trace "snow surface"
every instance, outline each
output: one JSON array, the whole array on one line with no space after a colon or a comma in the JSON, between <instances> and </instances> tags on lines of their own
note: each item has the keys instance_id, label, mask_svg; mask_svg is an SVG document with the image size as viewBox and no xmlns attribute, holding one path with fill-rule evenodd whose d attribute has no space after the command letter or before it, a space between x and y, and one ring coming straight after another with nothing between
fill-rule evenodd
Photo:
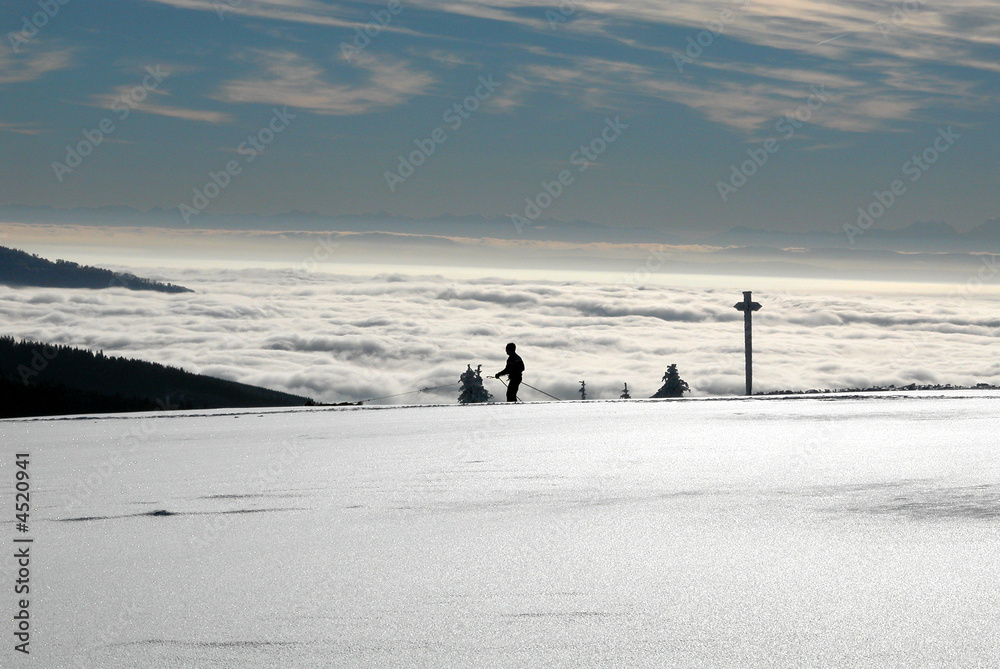
<instances>
[{"instance_id":1,"label":"snow surface","mask_svg":"<svg viewBox=\"0 0 1000 669\"><path fill-rule=\"evenodd\" d=\"M999 393L950 392L827 397L213 412L1 421L0 499L12 517L13 453L28 449L34 494L31 657L14 653L9 629L0 655L3 667L471 667L988 667L1000 657L998 526L1000 520ZM4 620L12 619L12 559L1 560ZM12 547L13 521L3 518L4 546Z\"/></svg>"}]
</instances>

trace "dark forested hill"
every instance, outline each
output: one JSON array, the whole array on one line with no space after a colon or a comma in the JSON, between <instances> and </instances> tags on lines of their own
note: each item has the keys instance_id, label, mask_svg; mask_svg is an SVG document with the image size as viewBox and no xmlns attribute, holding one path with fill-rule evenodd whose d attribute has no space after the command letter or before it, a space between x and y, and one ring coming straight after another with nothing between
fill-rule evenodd
<instances>
[{"instance_id":1,"label":"dark forested hill","mask_svg":"<svg viewBox=\"0 0 1000 669\"><path fill-rule=\"evenodd\" d=\"M54 346L28 341L17 342L12 336L0 337L0 418L12 417L168 409L242 408L276 406L302 406L314 403L307 398L254 386L187 372L173 367L64 346Z\"/></svg>"},{"instance_id":2,"label":"dark forested hill","mask_svg":"<svg viewBox=\"0 0 1000 669\"><path fill-rule=\"evenodd\" d=\"M123 287L134 290L149 290L173 293L194 292L182 286L150 280L126 273L117 273L110 270L88 266L62 260L52 261L18 250L0 246L0 284L19 286L28 286L96 289L114 287Z\"/></svg>"}]
</instances>

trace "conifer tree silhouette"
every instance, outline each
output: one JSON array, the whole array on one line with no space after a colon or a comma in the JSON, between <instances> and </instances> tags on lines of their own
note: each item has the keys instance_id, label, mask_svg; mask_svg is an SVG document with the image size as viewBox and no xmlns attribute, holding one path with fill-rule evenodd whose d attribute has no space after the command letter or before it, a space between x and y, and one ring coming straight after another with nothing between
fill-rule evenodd
<instances>
[{"instance_id":1,"label":"conifer tree silhouette","mask_svg":"<svg viewBox=\"0 0 1000 669\"><path fill-rule=\"evenodd\" d=\"M481 375L481 364L474 371L471 367L471 365L467 365L467 370L461 374L460 378L461 388L461 392L458 401L463 404L474 403L483 403L492 400L492 395L485 389Z\"/></svg>"},{"instance_id":2,"label":"conifer tree silhouette","mask_svg":"<svg viewBox=\"0 0 1000 669\"><path fill-rule=\"evenodd\" d=\"M670 364L666 372L662 378L663 384L659 390L651 397L656 398L682 397L684 392L689 392L689 387L687 383L680 378L676 364Z\"/></svg>"}]
</instances>

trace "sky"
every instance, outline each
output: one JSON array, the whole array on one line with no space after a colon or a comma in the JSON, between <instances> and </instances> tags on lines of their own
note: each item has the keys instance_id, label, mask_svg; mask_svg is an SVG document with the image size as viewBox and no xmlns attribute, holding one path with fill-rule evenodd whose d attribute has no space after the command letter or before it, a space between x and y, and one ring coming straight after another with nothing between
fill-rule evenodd
<instances>
[{"instance_id":1,"label":"sky","mask_svg":"<svg viewBox=\"0 0 1000 669\"><path fill-rule=\"evenodd\" d=\"M73 211L100 206L166 211L178 224L195 228L210 215L312 212L329 217L376 213L424 220L449 214L588 222L688 234L742 227L838 233L868 211L875 229L899 228L917 221L942 221L966 231L996 216L1000 39L1000 5L984 2L908 2L563 0L561 4L518 0L331 2L316 0L153 0L107 1L11 0L0 7L0 207L31 206Z\"/></svg>"},{"instance_id":2,"label":"sky","mask_svg":"<svg viewBox=\"0 0 1000 669\"><path fill-rule=\"evenodd\" d=\"M597 397L617 397L624 382L648 397L668 364L677 363L696 395L739 393L742 389L741 328L733 304L750 288L761 303L757 390L919 383L1000 383L985 348L1000 332L994 315L1000 294L1000 215L997 210L1000 4L966 2L865 2L568 0L549 5L520 0L328 2L317 0L136 0L113 2L18 0L0 9L0 245L155 277L199 291L184 297L3 288L0 299L8 334L137 357L332 401L351 401L455 382L467 364L499 364L505 342L518 341L540 386L569 398L584 378ZM452 401L448 391L413 401Z\"/></svg>"}]
</instances>

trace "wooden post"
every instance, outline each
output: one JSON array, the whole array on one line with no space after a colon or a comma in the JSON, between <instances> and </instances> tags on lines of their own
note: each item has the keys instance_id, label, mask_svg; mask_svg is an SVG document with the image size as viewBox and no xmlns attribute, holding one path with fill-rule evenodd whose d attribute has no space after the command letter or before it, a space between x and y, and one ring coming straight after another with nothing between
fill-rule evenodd
<instances>
[{"instance_id":1,"label":"wooden post","mask_svg":"<svg viewBox=\"0 0 1000 669\"><path fill-rule=\"evenodd\" d=\"M752 395L752 313L760 309L762 305L756 302L753 302L751 297L752 291L743 291L744 298L742 302L738 303L734 306L738 311L742 311L744 315L745 347L745 367L746 395Z\"/></svg>"}]
</instances>

